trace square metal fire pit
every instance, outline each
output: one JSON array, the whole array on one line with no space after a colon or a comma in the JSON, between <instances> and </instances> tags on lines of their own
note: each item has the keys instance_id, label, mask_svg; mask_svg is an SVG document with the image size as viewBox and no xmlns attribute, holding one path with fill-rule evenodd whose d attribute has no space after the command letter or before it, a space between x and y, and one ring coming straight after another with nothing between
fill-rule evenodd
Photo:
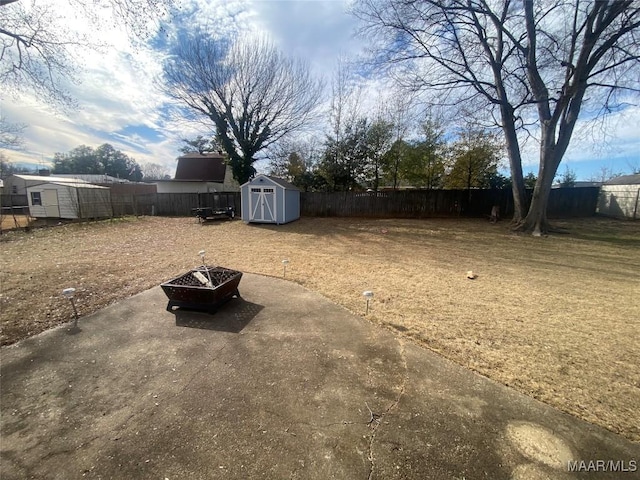
<instances>
[{"instance_id":1,"label":"square metal fire pit","mask_svg":"<svg viewBox=\"0 0 640 480\"><path fill-rule=\"evenodd\" d=\"M163 290L169 299L167 310L172 312L174 307L207 311L213 313L223 304L235 296L239 298L238 286L242 276L242 272L220 267L204 266L190 271L161 284ZM195 272L199 272L206 278L211 280L212 287L204 285L195 277Z\"/></svg>"}]
</instances>

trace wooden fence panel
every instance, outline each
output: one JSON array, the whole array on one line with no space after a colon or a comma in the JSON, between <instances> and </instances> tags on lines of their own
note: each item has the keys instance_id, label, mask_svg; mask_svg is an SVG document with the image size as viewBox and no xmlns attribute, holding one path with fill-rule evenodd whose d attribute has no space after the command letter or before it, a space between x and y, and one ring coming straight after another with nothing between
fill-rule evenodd
<instances>
[{"instance_id":1,"label":"wooden fence panel","mask_svg":"<svg viewBox=\"0 0 640 480\"><path fill-rule=\"evenodd\" d=\"M5 206L16 206L14 207L28 206L28 200L26 194L0 194L0 205Z\"/></svg>"},{"instance_id":2,"label":"wooden fence panel","mask_svg":"<svg viewBox=\"0 0 640 480\"><path fill-rule=\"evenodd\" d=\"M133 194L121 194L111 193L111 203L113 215L116 217L119 217L129 215L135 215L133 207L134 203L134 198Z\"/></svg>"},{"instance_id":3,"label":"wooden fence panel","mask_svg":"<svg viewBox=\"0 0 640 480\"><path fill-rule=\"evenodd\" d=\"M365 193L337 192L324 193L320 192L305 192L301 194L301 214L312 216L345 216L378 217L419 218L441 216L479 216L484 214L489 215L491 208L494 204L504 204L505 210L508 205L507 197L502 191L478 190L473 191L457 190L428 190L426 191L408 191Z\"/></svg>"},{"instance_id":4,"label":"wooden fence panel","mask_svg":"<svg viewBox=\"0 0 640 480\"><path fill-rule=\"evenodd\" d=\"M114 216L137 215L182 216L194 216L193 209L201 207L225 208L231 206L240 211L240 192L217 192L215 193L165 193L159 194L155 193L139 194L126 193L112 194L112 205Z\"/></svg>"},{"instance_id":5,"label":"wooden fence panel","mask_svg":"<svg viewBox=\"0 0 640 480\"><path fill-rule=\"evenodd\" d=\"M301 215L312 216L421 218L462 216L471 217L488 217L494 205L499 205L502 217L510 217L513 213L513 200L511 190L473 189L475 190L437 190L376 192L301 192ZM549 216L590 216L595 214L598 198L598 187L552 189L549 201ZM532 191L528 190L527 195L527 202L531 201Z\"/></svg>"},{"instance_id":6,"label":"wooden fence panel","mask_svg":"<svg viewBox=\"0 0 640 480\"><path fill-rule=\"evenodd\" d=\"M198 194L198 199L199 207L210 207L216 210L223 209L229 207L233 207L235 211L239 214L241 205L241 196L240 192L213 192L211 193L204 193Z\"/></svg>"},{"instance_id":7,"label":"wooden fence panel","mask_svg":"<svg viewBox=\"0 0 640 480\"><path fill-rule=\"evenodd\" d=\"M301 216L322 216L388 218L419 218L464 216L469 217L489 217L493 205L500 206L502 218L509 218L513 213L513 200L511 190L478 189L474 190L421 190L378 192L301 192ZM112 194L112 207L115 216L130 215L191 216L195 208L208 206L218 210L231 205L239 213L241 205L241 192L217 192L213 193L153 194ZM553 217L590 216L595 214L599 191L598 187L552 189L549 200L548 216ZM532 191L527 190L527 202L531 199Z\"/></svg>"},{"instance_id":8,"label":"wooden fence panel","mask_svg":"<svg viewBox=\"0 0 640 480\"><path fill-rule=\"evenodd\" d=\"M2 194L0 197L0 215L29 215L28 199L26 194Z\"/></svg>"},{"instance_id":9,"label":"wooden fence panel","mask_svg":"<svg viewBox=\"0 0 640 480\"><path fill-rule=\"evenodd\" d=\"M190 216L193 214L192 210L198 207L198 193L165 193L156 195L156 215L165 216Z\"/></svg>"},{"instance_id":10,"label":"wooden fence panel","mask_svg":"<svg viewBox=\"0 0 640 480\"><path fill-rule=\"evenodd\" d=\"M155 193L147 194L121 193L113 194L112 192L111 197L112 208L114 216L136 215L154 215L157 213L156 208L157 201Z\"/></svg>"},{"instance_id":11,"label":"wooden fence panel","mask_svg":"<svg viewBox=\"0 0 640 480\"><path fill-rule=\"evenodd\" d=\"M552 189L550 193L547 214L550 217L582 217L594 215L597 209L600 187L567 187L563 188Z\"/></svg>"}]
</instances>

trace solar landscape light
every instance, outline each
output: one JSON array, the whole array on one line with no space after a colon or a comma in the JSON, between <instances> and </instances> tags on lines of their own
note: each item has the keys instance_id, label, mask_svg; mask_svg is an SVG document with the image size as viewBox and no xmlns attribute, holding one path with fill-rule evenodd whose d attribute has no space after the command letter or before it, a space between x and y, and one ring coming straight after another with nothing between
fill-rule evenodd
<instances>
[{"instance_id":1,"label":"solar landscape light","mask_svg":"<svg viewBox=\"0 0 640 480\"><path fill-rule=\"evenodd\" d=\"M283 268L283 278L286 278L286 270L288 263L289 265L289 261L288 259L284 259L282 260Z\"/></svg>"},{"instance_id":2,"label":"solar landscape light","mask_svg":"<svg viewBox=\"0 0 640 480\"><path fill-rule=\"evenodd\" d=\"M363 296L366 300L366 310L365 315L369 314L368 313L369 307L369 303L372 298L373 298L374 294L372 291L364 291L363 294Z\"/></svg>"},{"instance_id":3,"label":"solar landscape light","mask_svg":"<svg viewBox=\"0 0 640 480\"><path fill-rule=\"evenodd\" d=\"M76 289L72 287L67 288L63 289L62 293L70 302L72 306L74 314L74 324L73 329L77 328L78 316L77 310L74 301L74 297Z\"/></svg>"}]
</instances>

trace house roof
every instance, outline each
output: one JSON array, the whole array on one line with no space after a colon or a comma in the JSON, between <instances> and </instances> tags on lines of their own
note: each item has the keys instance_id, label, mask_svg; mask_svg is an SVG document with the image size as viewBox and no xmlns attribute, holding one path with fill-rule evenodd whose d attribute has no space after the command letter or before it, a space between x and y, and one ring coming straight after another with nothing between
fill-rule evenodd
<instances>
[{"instance_id":1,"label":"house roof","mask_svg":"<svg viewBox=\"0 0 640 480\"><path fill-rule=\"evenodd\" d=\"M226 169L225 156L215 153L201 154L194 152L179 157L174 180L187 180L206 181L220 183L224 183Z\"/></svg>"},{"instance_id":2,"label":"house roof","mask_svg":"<svg viewBox=\"0 0 640 480\"><path fill-rule=\"evenodd\" d=\"M609 180L605 182L605 185L635 185L640 184L640 174L633 174L631 175L625 175L616 177Z\"/></svg>"},{"instance_id":3,"label":"house roof","mask_svg":"<svg viewBox=\"0 0 640 480\"><path fill-rule=\"evenodd\" d=\"M572 187L565 187L560 183L556 183L551 186L555 189L560 188L572 188L595 187L600 187L602 184L602 182L594 181L576 181L570 186Z\"/></svg>"},{"instance_id":4,"label":"house roof","mask_svg":"<svg viewBox=\"0 0 640 480\"><path fill-rule=\"evenodd\" d=\"M178 179L180 180L172 179L168 179L164 180L162 179L158 179L160 180L155 180L154 179L153 184L162 183L208 183L215 184L220 183L222 182L214 181L191 180L186 180Z\"/></svg>"}]
</instances>

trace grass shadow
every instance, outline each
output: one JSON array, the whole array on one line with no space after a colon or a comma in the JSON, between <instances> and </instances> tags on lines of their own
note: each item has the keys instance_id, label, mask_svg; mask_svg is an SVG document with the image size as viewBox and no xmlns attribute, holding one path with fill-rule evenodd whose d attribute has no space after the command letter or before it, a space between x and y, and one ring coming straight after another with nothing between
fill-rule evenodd
<instances>
[{"instance_id":1,"label":"grass shadow","mask_svg":"<svg viewBox=\"0 0 640 480\"><path fill-rule=\"evenodd\" d=\"M575 239L593 242L600 242L623 247L640 247L640 222L634 221L615 219L597 216L584 219L562 220L552 223L549 233L554 234L568 235Z\"/></svg>"}]
</instances>

